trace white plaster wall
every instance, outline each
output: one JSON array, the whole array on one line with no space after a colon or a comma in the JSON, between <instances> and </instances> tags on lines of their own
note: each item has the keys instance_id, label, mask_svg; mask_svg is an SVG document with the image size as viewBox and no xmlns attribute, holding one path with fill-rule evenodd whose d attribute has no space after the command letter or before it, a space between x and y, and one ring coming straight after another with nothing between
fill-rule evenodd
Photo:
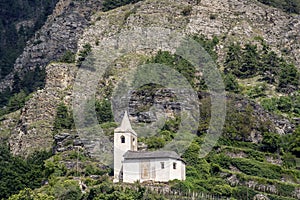
<instances>
[{"instance_id":1,"label":"white plaster wall","mask_svg":"<svg viewBox=\"0 0 300 200\"><path fill-rule=\"evenodd\" d=\"M154 167L155 165L155 173L156 175L154 181L161 182L168 182L170 177L169 176L170 173L169 172L170 159L168 158L162 159L162 158L160 159L153 159L152 164ZM161 169L161 162L164 162L165 168L163 169Z\"/></svg>"},{"instance_id":2,"label":"white plaster wall","mask_svg":"<svg viewBox=\"0 0 300 200\"><path fill-rule=\"evenodd\" d=\"M138 160L137 159L125 160L123 163L123 182L133 183L134 182L138 180L141 182L152 180L158 182L168 182L168 181L176 179L181 180L185 180L185 164L181 161L174 159L167 158L163 159L162 158L160 159L154 159L142 160L144 159ZM150 167L149 178L145 179L142 179L141 173L141 163L146 161L150 161ZM176 169L173 169L173 162L174 162L178 163ZM161 162L164 162L165 168L161 170Z\"/></svg>"},{"instance_id":3,"label":"white plaster wall","mask_svg":"<svg viewBox=\"0 0 300 200\"><path fill-rule=\"evenodd\" d=\"M181 169L181 173L182 171L181 176L181 180L186 180L186 164L185 163L181 161L182 168Z\"/></svg>"},{"instance_id":4,"label":"white plaster wall","mask_svg":"<svg viewBox=\"0 0 300 200\"><path fill-rule=\"evenodd\" d=\"M138 180L140 180L140 164L139 160L127 160L123 162L123 182L132 183L133 183Z\"/></svg>"},{"instance_id":5,"label":"white plaster wall","mask_svg":"<svg viewBox=\"0 0 300 200\"><path fill-rule=\"evenodd\" d=\"M114 182L118 182L119 177L121 169L122 169L122 163L124 159L123 156L128 150L137 150L137 140L136 136L135 136L130 133L114 133ZM122 134L125 138L125 143L121 143L121 138ZM134 142L133 140L134 137Z\"/></svg>"},{"instance_id":6,"label":"white plaster wall","mask_svg":"<svg viewBox=\"0 0 300 200\"><path fill-rule=\"evenodd\" d=\"M185 173L185 165L182 161L174 159L170 159L170 163L171 162L169 170L170 170L170 180L178 179L179 180L185 180L185 177L183 175L183 170ZM176 163L176 169L173 169L173 163Z\"/></svg>"}]
</instances>

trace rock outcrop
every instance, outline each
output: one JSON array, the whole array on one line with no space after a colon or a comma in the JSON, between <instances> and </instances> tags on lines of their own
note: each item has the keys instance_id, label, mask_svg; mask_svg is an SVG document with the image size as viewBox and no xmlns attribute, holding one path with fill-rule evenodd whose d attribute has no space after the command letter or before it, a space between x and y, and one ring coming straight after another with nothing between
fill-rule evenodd
<instances>
[{"instance_id":1,"label":"rock outcrop","mask_svg":"<svg viewBox=\"0 0 300 200\"><path fill-rule=\"evenodd\" d=\"M26 156L36 150L47 149L49 150L52 146L53 142L52 130L57 106L63 100L66 104L70 104L72 90L72 84L73 84L77 68L73 64L54 63L47 66L47 75L45 88L37 91L21 110L19 121L11 133L11 137L9 141L10 147L14 154Z\"/></svg>"},{"instance_id":2,"label":"rock outcrop","mask_svg":"<svg viewBox=\"0 0 300 200\"><path fill-rule=\"evenodd\" d=\"M243 1L233 0L202 0L180 1L168 0L164 1L152 0L146 0L132 5L128 5L113 11L96 13L92 18L94 25L90 26L88 30L84 32L82 39L78 42L80 47L87 43L94 44L96 40L101 40L112 36L125 30L141 27L161 27L179 31L185 34L202 34L209 37L216 36L222 39L217 49L221 61L224 54L224 46L234 41L242 43L253 41L258 37L263 38L271 47L276 53L286 52L284 56L290 58L297 66L300 70L300 60L299 56L300 50L300 34L298 30L300 29L300 15L290 15L275 8L269 7L256 1L250 0Z\"/></svg>"},{"instance_id":3,"label":"rock outcrop","mask_svg":"<svg viewBox=\"0 0 300 200\"><path fill-rule=\"evenodd\" d=\"M49 16L45 24L27 44L23 52L16 61L13 72L8 75L5 79L0 82L0 91L2 91L8 87L12 87L13 83L13 76L16 71L22 77L26 72L34 70L37 67L44 67L52 61L59 60L65 53L68 50L75 53L77 50L77 43L83 32L90 24L90 18L93 12L99 10L102 2L96 0L82 1L60 0L57 4L53 14Z\"/></svg>"}]
</instances>

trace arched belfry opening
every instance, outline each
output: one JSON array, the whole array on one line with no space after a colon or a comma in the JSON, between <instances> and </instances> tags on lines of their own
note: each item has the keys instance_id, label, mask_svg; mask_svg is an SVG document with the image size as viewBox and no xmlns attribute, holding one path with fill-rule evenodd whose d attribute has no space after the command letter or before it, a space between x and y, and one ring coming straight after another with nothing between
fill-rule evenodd
<instances>
[{"instance_id":1,"label":"arched belfry opening","mask_svg":"<svg viewBox=\"0 0 300 200\"><path fill-rule=\"evenodd\" d=\"M121 143L125 143L125 136L122 135L121 138Z\"/></svg>"}]
</instances>

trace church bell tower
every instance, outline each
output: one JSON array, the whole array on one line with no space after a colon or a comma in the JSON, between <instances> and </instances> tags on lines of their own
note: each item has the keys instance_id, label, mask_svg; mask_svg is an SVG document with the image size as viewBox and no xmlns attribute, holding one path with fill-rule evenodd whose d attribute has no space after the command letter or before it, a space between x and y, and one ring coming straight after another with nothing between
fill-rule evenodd
<instances>
[{"instance_id":1,"label":"church bell tower","mask_svg":"<svg viewBox=\"0 0 300 200\"><path fill-rule=\"evenodd\" d=\"M133 129L132 128L129 119L127 111L125 111L122 121L120 126L114 130L114 178L113 182L118 182L123 179L123 171L122 173L123 165L123 159L124 161L123 155L128 151L137 151L137 135Z\"/></svg>"}]
</instances>

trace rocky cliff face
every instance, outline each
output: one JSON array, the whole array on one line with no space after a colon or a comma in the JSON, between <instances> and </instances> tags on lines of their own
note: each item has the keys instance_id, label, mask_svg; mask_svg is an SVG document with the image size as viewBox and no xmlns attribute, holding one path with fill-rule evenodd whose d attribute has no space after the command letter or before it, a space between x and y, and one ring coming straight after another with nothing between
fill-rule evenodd
<instances>
[{"instance_id":1,"label":"rocky cliff face","mask_svg":"<svg viewBox=\"0 0 300 200\"><path fill-rule=\"evenodd\" d=\"M160 27L174 29L186 34L203 34L209 37L216 35L221 39L220 43L217 48L221 63L224 53L224 46L234 41L244 43L248 41L254 41L256 37L261 37L277 52L285 52L287 57L291 59L299 66L299 31L300 21L298 15L288 15L276 9L265 6L252 0L241 1L235 0L204 0L200 1L146 0L133 5L129 5L107 12L98 12L91 16L92 12L97 11L100 5L100 1L60 1L53 14L42 29L36 34L36 38L29 42L22 55L16 62L15 70L24 72L37 66L45 66L51 61L59 58L67 49L75 52L78 46L80 51L87 42L92 46L92 50L96 52L100 47L97 41L104 41L125 30L141 27ZM56 106L62 100L68 103L71 97L71 90L76 73L76 66L59 63L48 65L46 69L47 73L46 87L42 90L37 91L21 111L20 118L17 124L12 129L10 141L10 145L14 154L26 155L36 149L51 148L53 137L51 132ZM250 104L256 110L255 115L262 115L261 120L274 120L274 127L283 133L288 133L293 129L293 125L285 119L280 118L264 113L263 109L256 104L236 98L236 106ZM133 117L141 121L152 120L150 113L143 113ZM11 86L12 81L9 77L0 87ZM116 77L109 77L113 86L116 82ZM257 141L260 137L253 136L253 142ZM135 64L128 64L125 68L134 67ZM106 78L102 83L102 87L105 87ZM117 66L122 73L123 66Z\"/></svg>"},{"instance_id":2,"label":"rocky cliff face","mask_svg":"<svg viewBox=\"0 0 300 200\"><path fill-rule=\"evenodd\" d=\"M290 58L300 69L300 59L299 61L300 46L299 42L300 34L298 30L300 29L300 15L289 15L277 9L269 7L252 0L241 1L233 0L224 0L226 1L216 0L212 1L208 0L175 1L169 0L166 1L146 0L133 5L129 5L115 10L116 11L95 14L92 18L95 25L89 27L79 42L80 47L87 42L94 44L96 40L102 40L122 31L139 27L160 27L180 31L186 34L202 34L209 37L216 36L222 39L217 49L221 59L224 52L224 45L233 42L248 43L246 42L254 41L256 37L261 37L270 45L273 50L280 54L284 52L285 56Z\"/></svg>"},{"instance_id":3,"label":"rocky cliff face","mask_svg":"<svg viewBox=\"0 0 300 200\"><path fill-rule=\"evenodd\" d=\"M299 39L300 35L298 31L300 27L300 15L289 15L281 11L274 8L268 7L262 4L252 0L240 1L233 0L217 1L219 0L213 1L205 0L193 8L189 23L187 28L189 32L196 33L202 33L210 36L217 35L227 37L223 40L226 42L238 41L242 43L245 43L258 36L262 37L276 52L284 52L293 59L299 68L300 61L298 56L300 51L299 46Z\"/></svg>"},{"instance_id":4,"label":"rocky cliff face","mask_svg":"<svg viewBox=\"0 0 300 200\"><path fill-rule=\"evenodd\" d=\"M73 52L77 52L77 42L86 27L87 28L90 24L90 18L93 12L100 9L101 1L96 0L82 1L78 0L74 1L68 0L60 0L57 4L53 14L49 16L45 24L27 44L21 56L16 61L13 72L0 82L0 91L2 91L8 87L12 87L13 83L13 75L16 71L22 76L27 72L33 70L37 67L44 67L52 61L57 60L62 57L67 50Z\"/></svg>"},{"instance_id":5,"label":"rocky cliff face","mask_svg":"<svg viewBox=\"0 0 300 200\"><path fill-rule=\"evenodd\" d=\"M76 73L76 68L74 65L58 63L47 65L47 75L45 88L37 91L25 105L23 109L21 109L21 113L17 123L11 130L11 136L9 140L11 150L14 154L26 156L36 150L50 149L53 143L53 136L52 132L53 124L56 113L56 109L59 103L63 101L67 104L70 104L70 96L72 92L72 86Z\"/></svg>"}]
</instances>

